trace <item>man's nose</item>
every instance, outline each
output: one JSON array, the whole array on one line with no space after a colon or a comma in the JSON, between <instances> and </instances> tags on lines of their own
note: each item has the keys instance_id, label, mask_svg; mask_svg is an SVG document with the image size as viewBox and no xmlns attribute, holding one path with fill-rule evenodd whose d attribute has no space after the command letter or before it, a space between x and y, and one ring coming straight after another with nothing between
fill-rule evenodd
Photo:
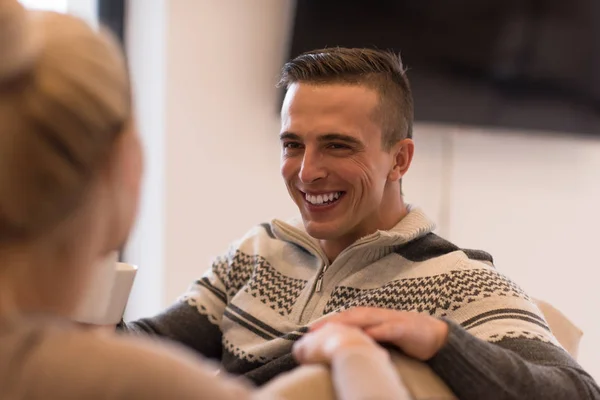
<instances>
[{"instance_id":1,"label":"man's nose","mask_svg":"<svg viewBox=\"0 0 600 400\"><path fill-rule=\"evenodd\" d=\"M311 183L319 179L325 178L327 175L326 170L323 163L322 156L311 152L305 151L303 159L301 168L298 175L300 179L303 183Z\"/></svg>"}]
</instances>

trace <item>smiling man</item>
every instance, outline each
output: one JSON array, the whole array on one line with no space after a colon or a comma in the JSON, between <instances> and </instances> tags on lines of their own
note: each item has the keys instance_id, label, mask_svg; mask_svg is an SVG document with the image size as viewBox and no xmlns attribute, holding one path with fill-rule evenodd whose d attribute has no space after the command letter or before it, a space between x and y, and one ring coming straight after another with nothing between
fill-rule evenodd
<instances>
[{"instance_id":1,"label":"smiling man","mask_svg":"<svg viewBox=\"0 0 600 400\"><path fill-rule=\"evenodd\" d=\"M415 149L412 139L413 103L408 81L400 60L394 54L372 50L333 48L303 54L284 66L280 84L288 89L281 112L281 175L302 219L285 222L278 219L255 227L213 263L212 268L174 305L156 317L123 324L121 329L156 334L187 344L202 354L220 360L225 369L262 383L296 365L290 353L294 342L312 327L332 318L337 322L359 326L378 341L391 343L410 356L428 363L461 399L567 399L600 398L597 385L559 345L534 303L519 287L495 269L488 253L460 248L432 233L434 225L420 209L404 204L401 187L402 178L409 170Z\"/></svg>"},{"instance_id":2,"label":"smiling man","mask_svg":"<svg viewBox=\"0 0 600 400\"><path fill-rule=\"evenodd\" d=\"M380 104L378 86L384 87L387 83L379 76L364 79L364 84L351 84L357 78L342 76L326 85L302 80L290 82L282 111L282 132L280 136L282 147L282 162L281 171L289 192L299 208L306 232L312 237L318 239L321 247L330 261L335 260L339 254L353 244L356 240L380 230L388 230L394 227L408 212L400 192L400 179L410 166L414 148L410 132L410 124L412 120L412 101L408 98L402 101L400 93L396 93L402 106L386 115L385 104ZM382 133L383 118L397 120L384 122L393 128ZM403 91L408 91L408 85L405 80ZM286 79L291 79L291 73L297 71L289 71Z\"/></svg>"}]
</instances>

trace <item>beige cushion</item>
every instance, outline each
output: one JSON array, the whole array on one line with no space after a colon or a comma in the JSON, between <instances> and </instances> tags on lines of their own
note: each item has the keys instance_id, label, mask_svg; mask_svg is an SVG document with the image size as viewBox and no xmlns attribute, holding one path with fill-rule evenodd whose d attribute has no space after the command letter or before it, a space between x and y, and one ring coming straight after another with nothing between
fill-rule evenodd
<instances>
[{"instance_id":1,"label":"beige cushion","mask_svg":"<svg viewBox=\"0 0 600 400\"><path fill-rule=\"evenodd\" d=\"M583 334L582 330L576 326L562 313L548 303L542 300L534 299L536 304L544 316L552 332L558 341L569 354L575 359L577 359L580 341Z\"/></svg>"},{"instance_id":2,"label":"beige cushion","mask_svg":"<svg viewBox=\"0 0 600 400\"><path fill-rule=\"evenodd\" d=\"M325 366L319 365L308 365L298 367L291 371L280 375L261 388L256 398L277 398L290 400L321 399L325 400L332 399L336 399L329 370Z\"/></svg>"},{"instance_id":3,"label":"beige cushion","mask_svg":"<svg viewBox=\"0 0 600 400\"><path fill-rule=\"evenodd\" d=\"M259 398L268 398L272 397L293 400L317 399L330 400L336 399L329 369L319 365L302 366L290 372L283 374L267 384L260 391ZM414 400L455 400L456 398L443 382L425 363L419 362L397 353L392 353L392 360L404 384Z\"/></svg>"}]
</instances>

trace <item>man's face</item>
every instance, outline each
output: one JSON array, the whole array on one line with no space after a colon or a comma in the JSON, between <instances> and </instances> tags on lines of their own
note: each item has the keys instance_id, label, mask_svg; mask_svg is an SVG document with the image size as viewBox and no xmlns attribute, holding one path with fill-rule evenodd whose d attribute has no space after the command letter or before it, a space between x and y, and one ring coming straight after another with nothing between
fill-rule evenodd
<instances>
[{"instance_id":1,"label":"man's face","mask_svg":"<svg viewBox=\"0 0 600 400\"><path fill-rule=\"evenodd\" d=\"M339 84L317 85L296 82L288 89L282 110L281 144L282 148L281 171L289 193L299 208L307 231L312 237L323 240L342 240L352 242L380 228L386 205L384 199L389 193L390 172L395 163L395 152L383 150L381 124L373 118L373 112L378 103L378 94L373 90L364 86ZM400 196L397 186L395 196Z\"/></svg>"}]
</instances>

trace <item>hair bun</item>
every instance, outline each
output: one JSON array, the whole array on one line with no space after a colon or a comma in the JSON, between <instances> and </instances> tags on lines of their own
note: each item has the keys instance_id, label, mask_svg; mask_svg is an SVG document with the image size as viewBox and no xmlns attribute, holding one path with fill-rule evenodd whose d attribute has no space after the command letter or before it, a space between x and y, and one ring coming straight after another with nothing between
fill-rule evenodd
<instances>
[{"instance_id":1,"label":"hair bun","mask_svg":"<svg viewBox=\"0 0 600 400\"><path fill-rule=\"evenodd\" d=\"M18 75L25 72L32 67L38 53L38 47L35 38L35 34L32 22L32 12L28 11L16 0L0 0L0 83L4 82Z\"/></svg>"}]
</instances>

